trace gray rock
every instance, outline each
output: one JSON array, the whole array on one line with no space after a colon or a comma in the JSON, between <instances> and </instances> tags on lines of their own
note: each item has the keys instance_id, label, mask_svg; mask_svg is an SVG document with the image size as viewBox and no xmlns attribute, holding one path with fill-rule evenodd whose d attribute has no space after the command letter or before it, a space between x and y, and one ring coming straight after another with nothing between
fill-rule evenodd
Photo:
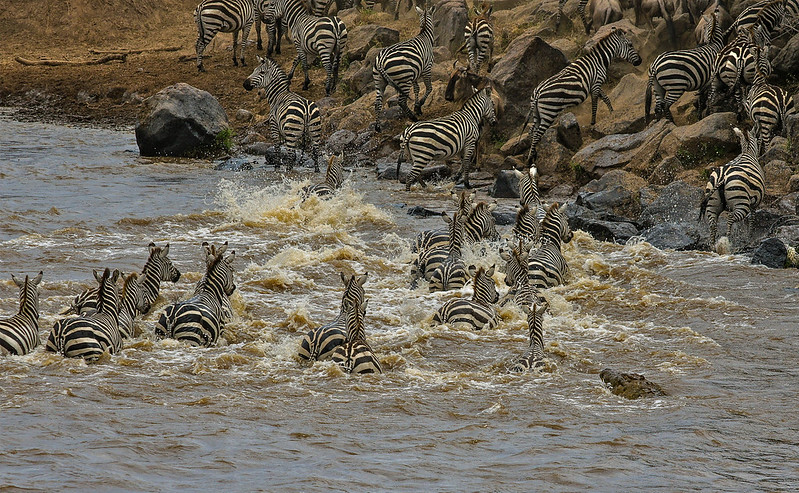
<instances>
[{"instance_id":1,"label":"gray rock","mask_svg":"<svg viewBox=\"0 0 799 493\"><path fill-rule=\"evenodd\" d=\"M331 153L337 154L345 150L348 150L354 147L353 142L357 139L358 135L350 130L343 129L333 132L327 140L327 148Z\"/></svg>"},{"instance_id":2,"label":"gray rock","mask_svg":"<svg viewBox=\"0 0 799 493\"><path fill-rule=\"evenodd\" d=\"M789 142L785 137L777 136L772 139L772 140L767 149L761 149L762 154L760 159L761 163L767 163L773 160L790 161L791 158L789 150L790 147Z\"/></svg>"},{"instance_id":3,"label":"gray rock","mask_svg":"<svg viewBox=\"0 0 799 493\"><path fill-rule=\"evenodd\" d=\"M464 0L441 0L436 5L436 9L433 14L434 30L437 41L437 45L447 47L451 53L457 51L464 42L464 30L468 19L468 9Z\"/></svg>"},{"instance_id":4,"label":"gray rock","mask_svg":"<svg viewBox=\"0 0 799 493\"><path fill-rule=\"evenodd\" d=\"M216 145L217 135L231 127L224 109L211 94L184 83L178 83L160 91L146 100L147 110L136 126L135 132L140 154L144 156L185 156L212 150Z\"/></svg>"},{"instance_id":5,"label":"gray rock","mask_svg":"<svg viewBox=\"0 0 799 493\"><path fill-rule=\"evenodd\" d=\"M566 212L569 222L570 227L574 230L581 230L591 234L596 240L618 243L626 242L631 237L639 234L638 228L632 222L616 221L611 221L602 218L607 217L616 218L605 214L601 214L575 203L569 203L566 208Z\"/></svg>"},{"instance_id":6,"label":"gray rock","mask_svg":"<svg viewBox=\"0 0 799 493\"><path fill-rule=\"evenodd\" d=\"M351 63L347 69L341 76L341 84L343 93L353 99L357 99L361 95L374 90L373 71L373 67L374 61L377 55L382 48L376 47L371 47L361 62L355 61Z\"/></svg>"},{"instance_id":7,"label":"gray rock","mask_svg":"<svg viewBox=\"0 0 799 493\"><path fill-rule=\"evenodd\" d=\"M637 218L641 211L640 192L647 184L645 180L637 176L622 170L614 170L597 179L590 182L582 188L577 198L576 203L595 211L628 218Z\"/></svg>"},{"instance_id":8,"label":"gray rock","mask_svg":"<svg viewBox=\"0 0 799 493\"><path fill-rule=\"evenodd\" d=\"M694 124L677 127L668 135L664 137L659 147L659 152L662 157L677 156L685 168L690 169L700 166L729 154L737 155L740 151L740 142L732 129L737 125L735 113L730 112L725 113L714 113Z\"/></svg>"},{"instance_id":9,"label":"gray rock","mask_svg":"<svg viewBox=\"0 0 799 493\"><path fill-rule=\"evenodd\" d=\"M379 180L397 180L397 163L396 159L386 158L380 158L376 163L376 171ZM451 169L446 165L436 165L428 166L422 171L421 176L424 180L437 179L441 179L451 176ZM399 182L404 183L413 166L407 162L402 162L399 173Z\"/></svg>"},{"instance_id":10,"label":"gray rock","mask_svg":"<svg viewBox=\"0 0 799 493\"><path fill-rule=\"evenodd\" d=\"M646 75L642 76L632 73L624 76L608 94L615 111L610 113L601 101L597 117L597 124L592 128L592 133L602 136L616 134L629 134L641 131L645 128L645 116L642 110L647 86L647 80Z\"/></svg>"},{"instance_id":11,"label":"gray rock","mask_svg":"<svg viewBox=\"0 0 799 493\"><path fill-rule=\"evenodd\" d=\"M519 198L519 179L513 170L502 170L497 173L495 181L492 189L489 195L495 198Z\"/></svg>"},{"instance_id":12,"label":"gray rock","mask_svg":"<svg viewBox=\"0 0 799 493\"><path fill-rule=\"evenodd\" d=\"M289 164L293 162L293 168L299 167L314 168L314 162L311 154L301 150L292 150L282 146L272 145L267 148L264 154L264 166L269 167L273 167L277 169L281 168L285 169ZM320 157L320 168L325 157Z\"/></svg>"},{"instance_id":13,"label":"gray rock","mask_svg":"<svg viewBox=\"0 0 799 493\"><path fill-rule=\"evenodd\" d=\"M771 268L784 268L787 261L787 248L784 242L778 238L769 238L761 241L759 245L754 251L751 263L756 264L764 265Z\"/></svg>"},{"instance_id":14,"label":"gray rock","mask_svg":"<svg viewBox=\"0 0 799 493\"><path fill-rule=\"evenodd\" d=\"M399 42L399 31L387 27L371 24L361 25L348 29L347 46L347 55L350 62L363 60L371 48L376 47L380 48L390 46Z\"/></svg>"},{"instance_id":15,"label":"gray rock","mask_svg":"<svg viewBox=\"0 0 799 493\"><path fill-rule=\"evenodd\" d=\"M660 223L646 230L642 234L647 242L660 249L686 250L697 249L700 245L700 237L696 228L688 227L684 224L679 225L666 223Z\"/></svg>"},{"instance_id":16,"label":"gray rock","mask_svg":"<svg viewBox=\"0 0 799 493\"><path fill-rule=\"evenodd\" d=\"M654 169L648 180L651 184L658 185L666 185L672 182L680 172L684 171L681 161L676 156L672 156L663 159Z\"/></svg>"},{"instance_id":17,"label":"gray rock","mask_svg":"<svg viewBox=\"0 0 799 493\"><path fill-rule=\"evenodd\" d=\"M788 184L793 173L792 167L789 166L785 161L776 159L770 161L766 161L762 157L760 163L766 163L763 168L766 183L772 186L776 186L782 188Z\"/></svg>"},{"instance_id":18,"label":"gray rock","mask_svg":"<svg viewBox=\"0 0 799 493\"><path fill-rule=\"evenodd\" d=\"M244 146L243 151L248 154L252 155L256 155L265 156L273 146L266 142L254 142L254 143Z\"/></svg>"},{"instance_id":19,"label":"gray rock","mask_svg":"<svg viewBox=\"0 0 799 493\"><path fill-rule=\"evenodd\" d=\"M567 148L572 151L577 151L583 145L583 141L579 124L574 114L570 112L566 112L559 117L557 128L557 141Z\"/></svg>"},{"instance_id":20,"label":"gray rock","mask_svg":"<svg viewBox=\"0 0 799 493\"><path fill-rule=\"evenodd\" d=\"M772 66L775 73L785 76L795 76L799 71L799 34L795 34L777 54L772 62Z\"/></svg>"},{"instance_id":21,"label":"gray rock","mask_svg":"<svg viewBox=\"0 0 799 493\"><path fill-rule=\"evenodd\" d=\"M675 181L663 188L654 201L643 209L639 221L644 228L651 228L657 224L668 223L672 224L681 223L687 223L696 224L698 215L698 208L703 196L703 189L681 181Z\"/></svg>"},{"instance_id":22,"label":"gray rock","mask_svg":"<svg viewBox=\"0 0 799 493\"><path fill-rule=\"evenodd\" d=\"M243 109L238 109L235 115L235 119L240 122L248 122L253 119L253 115L250 111Z\"/></svg>"}]
</instances>

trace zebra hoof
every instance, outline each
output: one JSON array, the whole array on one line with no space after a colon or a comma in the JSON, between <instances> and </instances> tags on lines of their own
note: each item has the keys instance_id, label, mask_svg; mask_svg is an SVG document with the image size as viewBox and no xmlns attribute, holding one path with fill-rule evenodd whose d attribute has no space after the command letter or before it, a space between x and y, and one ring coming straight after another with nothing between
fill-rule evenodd
<instances>
[{"instance_id":1,"label":"zebra hoof","mask_svg":"<svg viewBox=\"0 0 799 493\"><path fill-rule=\"evenodd\" d=\"M203 65L199 65L198 68L198 72L199 72L203 73L207 71Z\"/></svg>"}]
</instances>

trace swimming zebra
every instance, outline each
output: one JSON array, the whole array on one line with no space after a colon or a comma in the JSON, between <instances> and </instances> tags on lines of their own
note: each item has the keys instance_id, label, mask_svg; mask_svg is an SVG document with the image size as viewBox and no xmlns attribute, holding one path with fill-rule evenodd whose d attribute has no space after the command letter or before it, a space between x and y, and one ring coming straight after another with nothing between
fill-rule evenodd
<instances>
[{"instance_id":1,"label":"swimming zebra","mask_svg":"<svg viewBox=\"0 0 799 493\"><path fill-rule=\"evenodd\" d=\"M735 99L735 107L740 120L743 108L743 96L747 88L751 85L754 79L756 66L755 57L755 50L758 46L756 32L753 28L739 31L737 37L723 48L719 53L714 63L710 89L707 105L709 110L713 108L721 100L727 97L732 93ZM770 73L772 68L765 58L761 69L767 77Z\"/></svg>"},{"instance_id":2,"label":"swimming zebra","mask_svg":"<svg viewBox=\"0 0 799 493\"><path fill-rule=\"evenodd\" d=\"M335 194L340 187L343 181L343 165L344 161L343 154L338 155L334 155L329 158L328 166L326 171L325 182L307 186L303 190L304 200L313 195L325 198Z\"/></svg>"},{"instance_id":3,"label":"swimming zebra","mask_svg":"<svg viewBox=\"0 0 799 493\"><path fill-rule=\"evenodd\" d=\"M136 273L132 273L127 276L123 282L122 290L119 302L118 321L118 326L120 334L123 339L134 337L134 322L135 318L138 313L146 313L151 309L145 298L146 291L143 288L146 277L139 277Z\"/></svg>"},{"instance_id":4,"label":"swimming zebra","mask_svg":"<svg viewBox=\"0 0 799 493\"><path fill-rule=\"evenodd\" d=\"M332 360L342 366L347 373L361 374L374 373L383 373L380 364L365 337L363 320L365 316L368 300L364 300L360 305L347 301L342 308L346 314L346 328L347 332L346 339L342 344L336 347L332 355Z\"/></svg>"},{"instance_id":5,"label":"swimming zebra","mask_svg":"<svg viewBox=\"0 0 799 493\"><path fill-rule=\"evenodd\" d=\"M775 132L781 129L785 129L788 118L796 112L793 99L786 91L779 87L768 83L762 68L765 62L761 50L756 48L756 73L744 103L745 110L755 126L758 136L761 151L765 151L770 143Z\"/></svg>"},{"instance_id":6,"label":"swimming zebra","mask_svg":"<svg viewBox=\"0 0 799 493\"><path fill-rule=\"evenodd\" d=\"M341 278L344 288L339 315L331 322L310 330L302 337L298 354L301 359L314 361L327 359L331 357L335 349L346 340L347 318L346 304L353 304L359 307L363 302L365 294L363 286L367 279L368 273L358 276L353 275L348 277L341 273Z\"/></svg>"},{"instance_id":7,"label":"swimming zebra","mask_svg":"<svg viewBox=\"0 0 799 493\"><path fill-rule=\"evenodd\" d=\"M469 181L469 174L476 147L484 122L494 125L497 121L491 96L491 88L489 84L471 96L460 109L447 116L429 121L416 122L407 127L400 137L400 152L397 165L398 176L404 152L408 154L408 158L414 164L406 179L405 189L409 191L413 183L418 181L423 188L425 183L421 176L422 169L435 159L443 159L462 154L461 166L456 176L456 180L463 183L464 188L471 188Z\"/></svg>"},{"instance_id":8,"label":"swimming zebra","mask_svg":"<svg viewBox=\"0 0 799 493\"><path fill-rule=\"evenodd\" d=\"M434 230L426 230L418 233L414 242L411 246L411 252L416 253L435 248L446 248L449 244L449 229L436 229ZM463 190L459 194L452 190L451 195L455 200L457 208L457 212L463 217L467 217L471 211L473 206L474 193ZM445 211L442 215L446 214Z\"/></svg>"},{"instance_id":9,"label":"swimming zebra","mask_svg":"<svg viewBox=\"0 0 799 493\"><path fill-rule=\"evenodd\" d=\"M497 206L496 202L489 203L482 201L473 206L466 219L464 225L464 238L467 243L472 243L484 240L491 241L497 241L501 238L496 228L496 222L493 213Z\"/></svg>"},{"instance_id":10,"label":"swimming zebra","mask_svg":"<svg viewBox=\"0 0 799 493\"><path fill-rule=\"evenodd\" d=\"M510 252L500 249L499 252L500 257L506 262L505 269L505 283L509 288L509 292L498 302L501 306L512 300L519 306L528 306L536 301L538 294L530 287L528 273L528 266L529 252L533 244L520 240L518 246L511 248Z\"/></svg>"},{"instance_id":11,"label":"swimming zebra","mask_svg":"<svg viewBox=\"0 0 799 493\"><path fill-rule=\"evenodd\" d=\"M303 0L273 0L274 17L283 21L290 31L297 54L290 72L286 75L290 84L298 64L301 64L305 76L302 89L307 90L310 83L308 72L310 64L318 56L326 72L325 92L328 97L333 93L336 87L341 56L346 51L347 31L342 21L336 17L318 17L309 12L307 3Z\"/></svg>"},{"instance_id":12,"label":"swimming zebra","mask_svg":"<svg viewBox=\"0 0 799 493\"><path fill-rule=\"evenodd\" d=\"M538 172L536 166L532 165L524 172L518 170L514 170L514 174L518 177L519 183L520 205L527 207L538 216L539 221L543 219L544 213L543 205L541 201L538 189Z\"/></svg>"},{"instance_id":13,"label":"swimming zebra","mask_svg":"<svg viewBox=\"0 0 799 493\"><path fill-rule=\"evenodd\" d=\"M568 266L561 252L561 244L570 242L573 236L566 217L557 203L553 203L547 211L546 215L541 225L541 247L529 256L528 263L528 273L530 288L537 292L547 288L556 286L564 283L564 277L568 271Z\"/></svg>"},{"instance_id":14,"label":"swimming zebra","mask_svg":"<svg viewBox=\"0 0 799 493\"><path fill-rule=\"evenodd\" d=\"M202 62L202 55L204 50L218 32L233 32L233 66L238 66L237 54L239 30L242 34L242 41L240 50L240 58L242 66L246 66L244 52L251 27L255 19L253 0L204 0L195 8L194 17L198 32L198 38L196 42L196 54L198 71L202 72L206 71Z\"/></svg>"},{"instance_id":15,"label":"swimming zebra","mask_svg":"<svg viewBox=\"0 0 799 493\"><path fill-rule=\"evenodd\" d=\"M731 237L733 224L747 218L751 219L754 212L760 204L765 191L764 178L764 173L759 161L759 141L754 127L746 134L737 128L733 129L740 139L742 151L740 155L722 167L714 169L706 186L704 194L700 207L700 220L707 216L710 228L710 243L712 247L716 242L718 217L723 211L728 211L727 228L727 238Z\"/></svg>"},{"instance_id":16,"label":"swimming zebra","mask_svg":"<svg viewBox=\"0 0 799 493\"><path fill-rule=\"evenodd\" d=\"M490 16L494 7L484 3L479 8L475 6L474 11L476 16L468 21L465 26L464 35L465 41L458 53L465 49L467 50L469 61L469 67L474 73L478 74L484 61L488 61L489 67L492 58L494 41L493 30L490 21Z\"/></svg>"},{"instance_id":17,"label":"swimming zebra","mask_svg":"<svg viewBox=\"0 0 799 493\"><path fill-rule=\"evenodd\" d=\"M160 281L169 281L174 283L179 281L181 274L168 256L170 247L169 242L163 247L159 247L151 241L148 246L149 254L141 273L140 280L144 306L149 307L141 314L146 314L158 298L160 290ZM76 296L70 307L60 314L64 315L72 313L81 314L96 311L97 303L97 288L85 290Z\"/></svg>"},{"instance_id":18,"label":"swimming zebra","mask_svg":"<svg viewBox=\"0 0 799 493\"><path fill-rule=\"evenodd\" d=\"M315 166L315 171L319 172L319 144L321 137L321 116L317 104L289 90L289 79L280 67L272 59L258 57L260 64L244 82L244 87L247 91L260 87L264 89L265 95L270 107L269 118L269 123L272 140L278 143L284 143L290 149L294 150L294 159L287 164L287 168L290 172L297 160L297 150L310 142Z\"/></svg>"},{"instance_id":19,"label":"swimming zebra","mask_svg":"<svg viewBox=\"0 0 799 493\"><path fill-rule=\"evenodd\" d=\"M373 68L373 78L376 90L375 111L375 131L380 132L380 114L382 110L382 98L388 85L392 86L398 93L398 105L413 122L418 121L417 116L422 114L421 108L432 90L432 76L434 35L432 15L435 9L435 5L423 10L417 6L416 10L420 17L420 33L414 37L382 49L376 57ZM416 100L413 113L407 106L411 87L413 87ZM424 96L419 100L419 77L423 80L426 90Z\"/></svg>"},{"instance_id":20,"label":"swimming zebra","mask_svg":"<svg viewBox=\"0 0 799 493\"><path fill-rule=\"evenodd\" d=\"M232 313L229 297L236 289L231 264L235 257L235 251L224 257L228 245L226 241L220 248L203 241L202 246L205 252L206 272L196 286L193 297L187 300L168 305L161 314L155 326L155 335L159 338L172 338L189 343L194 346L209 347L216 343Z\"/></svg>"},{"instance_id":21,"label":"swimming zebra","mask_svg":"<svg viewBox=\"0 0 799 493\"><path fill-rule=\"evenodd\" d=\"M464 223L466 218L457 211L451 217L442 213L442 219L448 224L446 245L422 250L412 264L411 273L411 288L415 290L418 280L423 279L430 281L430 291L446 290L450 280L444 276L461 274L460 269L464 270L463 274L465 277L465 268L457 265L450 265L445 270L439 269L449 260L453 263L460 263L461 252L464 236ZM457 278L450 281L456 283L461 287L465 284L465 279ZM436 270L440 271L437 275L437 283L433 284L433 276ZM454 285L451 289L455 289Z\"/></svg>"},{"instance_id":22,"label":"swimming zebra","mask_svg":"<svg viewBox=\"0 0 799 493\"><path fill-rule=\"evenodd\" d=\"M40 271L37 276L31 279L26 275L23 281L11 275L13 281L19 289L19 310L14 316L0 320L0 354L25 355L34 349L39 343L39 287L44 273Z\"/></svg>"},{"instance_id":23,"label":"swimming zebra","mask_svg":"<svg viewBox=\"0 0 799 493\"><path fill-rule=\"evenodd\" d=\"M616 58L621 58L637 66L641 64L641 58L622 30L613 27L610 33L598 41L590 51L570 64L558 73L542 82L535 89L531 97L531 107L521 133L523 133L531 117L533 122L531 133L531 146L527 161L528 167L537 160L536 146L545 132L552 124L559 113L569 106L580 104L590 95L592 102L592 112L591 125L595 124L598 101L599 97L605 102L609 110L613 111L610 100L601 87L606 79L609 65Z\"/></svg>"},{"instance_id":24,"label":"swimming zebra","mask_svg":"<svg viewBox=\"0 0 799 493\"><path fill-rule=\"evenodd\" d=\"M93 270L95 278L99 284L97 308L97 312L81 316L70 317L56 321L46 341L46 351L58 353L69 358L82 358L88 362L97 360L106 351L112 354L120 350L122 346L122 339L118 326L118 301L117 281L120 274L118 270L111 271L107 268L100 274Z\"/></svg>"},{"instance_id":25,"label":"swimming zebra","mask_svg":"<svg viewBox=\"0 0 799 493\"><path fill-rule=\"evenodd\" d=\"M687 91L700 91L698 112L701 116L703 112L704 99L703 94L706 90L711 79L714 63L717 56L724 46L723 34L719 17L719 8L714 11L711 22L706 25L708 43L691 49L667 52L660 55L653 61L649 68L649 75L645 98L645 120L649 121L651 102L653 92L656 100L654 111L657 119L662 118L664 114L669 121L673 122L673 116L669 108Z\"/></svg>"},{"instance_id":26,"label":"swimming zebra","mask_svg":"<svg viewBox=\"0 0 799 493\"><path fill-rule=\"evenodd\" d=\"M473 279L474 291L471 300L456 298L448 301L433 315L433 324L458 324L465 323L477 330L495 328L499 322L499 315L493 304L497 302L499 297L493 277L495 269L493 265L488 269L476 268L472 264L468 270Z\"/></svg>"},{"instance_id":27,"label":"swimming zebra","mask_svg":"<svg viewBox=\"0 0 799 493\"><path fill-rule=\"evenodd\" d=\"M517 211L515 222L512 228L512 233L513 237L519 240L533 244L537 243L540 237L541 227L536 211L531 211L527 205L521 205Z\"/></svg>"},{"instance_id":28,"label":"swimming zebra","mask_svg":"<svg viewBox=\"0 0 799 493\"><path fill-rule=\"evenodd\" d=\"M529 348L515 363L510 369L511 372L524 372L532 368L537 368L544 365L543 327L543 315L548 308L548 304L545 300L543 303L535 303L531 306L522 306L522 310L526 312L529 335Z\"/></svg>"}]
</instances>

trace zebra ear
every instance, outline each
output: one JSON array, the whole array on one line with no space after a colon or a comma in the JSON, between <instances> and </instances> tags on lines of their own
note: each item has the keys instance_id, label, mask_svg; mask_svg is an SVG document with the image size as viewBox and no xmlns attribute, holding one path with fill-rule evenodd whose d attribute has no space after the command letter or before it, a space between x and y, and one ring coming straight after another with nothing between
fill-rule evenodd
<instances>
[{"instance_id":1,"label":"zebra ear","mask_svg":"<svg viewBox=\"0 0 799 493\"><path fill-rule=\"evenodd\" d=\"M424 10L417 6L415 7L417 12L421 17L424 13Z\"/></svg>"},{"instance_id":2,"label":"zebra ear","mask_svg":"<svg viewBox=\"0 0 799 493\"><path fill-rule=\"evenodd\" d=\"M225 260L228 264L231 264L235 259L236 252L235 251L231 251L231 252Z\"/></svg>"},{"instance_id":3,"label":"zebra ear","mask_svg":"<svg viewBox=\"0 0 799 493\"><path fill-rule=\"evenodd\" d=\"M102 275L98 273L98 271L97 270L93 270L93 275L95 279L97 282L101 282L102 278Z\"/></svg>"},{"instance_id":4,"label":"zebra ear","mask_svg":"<svg viewBox=\"0 0 799 493\"><path fill-rule=\"evenodd\" d=\"M11 277L16 286L22 288L24 284L24 281L22 281L17 278L12 274L11 273Z\"/></svg>"},{"instance_id":5,"label":"zebra ear","mask_svg":"<svg viewBox=\"0 0 799 493\"><path fill-rule=\"evenodd\" d=\"M161 250L163 256L167 256L169 252L170 245L168 242Z\"/></svg>"},{"instance_id":6,"label":"zebra ear","mask_svg":"<svg viewBox=\"0 0 799 493\"><path fill-rule=\"evenodd\" d=\"M118 280L120 275L120 271L117 269L115 269L110 275L111 281L114 285ZM106 269L106 272L108 272L108 269Z\"/></svg>"},{"instance_id":7,"label":"zebra ear","mask_svg":"<svg viewBox=\"0 0 799 493\"><path fill-rule=\"evenodd\" d=\"M340 272L340 276L341 280L345 287L346 287L349 281L349 280L345 274L343 273L345 272Z\"/></svg>"},{"instance_id":8,"label":"zebra ear","mask_svg":"<svg viewBox=\"0 0 799 493\"><path fill-rule=\"evenodd\" d=\"M227 250L228 246L228 242L226 240L221 246L216 249L216 255L221 255Z\"/></svg>"},{"instance_id":9,"label":"zebra ear","mask_svg":"<svg viewBox=\"0 0 799 493\"><path fill-rule=\"evenodd\" d=\"M442 218L447 224L451 224L452 220L452 218L448 215L445 213L442 214ZM455 215L454 213L453 216Z\"/></svg>"},{"instance_id":10,"label":"zebra ear","mask_svg":"<svg viewBox=\"0 0 799 493\"><path fill-rule=\"evenodd\" d=\"M368 272L367 272L362 275L356 278L355 277L355 281L359 286L363 286L367 280L368 276Z\"/></svg>"}]
</instances>

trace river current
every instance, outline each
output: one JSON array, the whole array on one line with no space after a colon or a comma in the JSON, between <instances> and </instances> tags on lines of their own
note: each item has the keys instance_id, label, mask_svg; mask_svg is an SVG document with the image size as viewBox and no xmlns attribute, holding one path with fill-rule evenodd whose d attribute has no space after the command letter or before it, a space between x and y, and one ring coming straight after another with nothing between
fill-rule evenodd
<instances>
[{"instance_id":1,"label":"river current","mask_svg":"<svg viewBox=\"0 0 799 493\"><path fill-rule=\"evenodd\" d=\"M542 371L509 375L506 367L527 348L525 315L512 304L502 308L499 328L482 332L429 324L434 311L448 299L471 292L427 293L427 286L409 289L410 241L419 230L443 227L441 218L414 218L405 212L414 205L453 210L447 184L408 193L396 182L375 180L374 169L349 169L343 190L331 200L300 200L298 190L324 176L303 172L286 177L271 170L218 171L213 161L140 158L132 131L22 122L0 115L0 318L16 314L18 290L9 277L44 272L40 304L42 341L76 293L94 285L92 269L142 270L149 241L170 245L170 256L183 275L177 284L162 283L161 298L151 312L136 322L141 335L125 342L124 350L93 365L47 353L39 346L31 355L0 357L0 491L100 490L105 491L632 491L796 491L799 487L799 335L798 272L749 265L745 257L696 252L661 251L645 243L619 245L596 241L579 230L564 251L570 267L568 284L546 291L551 307L543 322L547 363ZM218 346L206 349L155 339L151 330L164 304L188 297L203 271L201 242L228 243L235 254L237 292L232 297L234 316ZM346 375L332 362L302 363L295 355L303 332L336 316L342 291L339 273L368 273L366 334L384 369L383 375ZM597 375L605 367L640 373L663 387L668 396L631 401L610 393ZM501 264L496 251L476 248L465 255L475 265Z\"/></svg>"}]
</instances>

